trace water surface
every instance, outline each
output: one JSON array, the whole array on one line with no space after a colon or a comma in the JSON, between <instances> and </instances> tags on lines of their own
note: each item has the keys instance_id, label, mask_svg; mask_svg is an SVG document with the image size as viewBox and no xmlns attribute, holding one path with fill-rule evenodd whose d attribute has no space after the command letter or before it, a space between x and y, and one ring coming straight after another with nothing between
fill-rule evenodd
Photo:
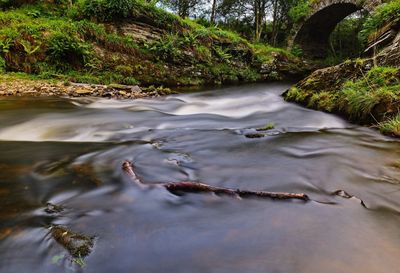
<instances>
[{"instance_id":1,"label":"water surface","mask_svg":"<svg viewBox=\"0 0 400 273\"><path fill-rule=\"evenodd\" d=\"M102 273L119 272L184 273L305 272L345 273L400 272L400 171L392 165L399 159L400 145L398 141L381 135L374 130L350 124L338 117L284 102L279 95L289 86L284 84L244 85L243 86L161 98L130 101L119 101L100 99L56 99L2 98L0 104L0 273L41 272L85 272ZM124 159L134 161L140 179L149 184L188 180L204 182L216 186L254 190L305 192L315 201L310 202L278 201L251 199L242 200L205 194L195 194L178 197L161 189L143 190L134 186L122 172L120 167ZM84 261L84 266L77 264L63 247L53 239L48 229L52 225L62 225L74 231L97 237L94 250ZM267 132L264 138L251 139L244 136L272 121L276 128ZM65 211L52 215L44 211L47 202L64 206ZM342 189L354 198L345 198L331 193Z\"/></svg>"}]
</instances>

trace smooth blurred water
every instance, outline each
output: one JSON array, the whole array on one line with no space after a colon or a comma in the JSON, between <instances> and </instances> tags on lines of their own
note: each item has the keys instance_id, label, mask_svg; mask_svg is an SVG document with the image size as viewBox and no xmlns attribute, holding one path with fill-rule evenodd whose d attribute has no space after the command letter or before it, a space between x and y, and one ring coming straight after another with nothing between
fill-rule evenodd
<instances>
[{"instance_id":1,"label":"smooth blurred water","mask_svg":"<svg viewBox=\"0 0 400 273\"><path fill-rule=\"evenodd\" d=\"M223 272L281 272L368 273L377 272L394 273L400 271L400 170L392 165L399 160L400 144L397 140L385 137L373 130L353 125L335 116L310 110L284 102L280 95L289 86L284 83L242 86L156 99L121 101L98 99L54 99L0 98L0 273L46 272L91 272L95 273L126 272L180 272L184 273ZM138 189L122 174L121 165L127 158L135 163L139 177L148 184L187 180L200 181L211 185L252 190L306 192L314 201L307 203L253 199L241 200L204 194L195 194L177 197L161 189L147 190ZM96 236L95 250L87 257L83 268L72 261L65 249L52 238L47 228L51 224L60 224L80 233ZM263 138L249 139L244 136L271 122L277 126ZM47 214L44 209L47 202L63 205L67 210L57 215ZM338 189L356 197L348 199L331 194ZM57 262L56 256L65 257Z\"/></svg>"}]
</instances>

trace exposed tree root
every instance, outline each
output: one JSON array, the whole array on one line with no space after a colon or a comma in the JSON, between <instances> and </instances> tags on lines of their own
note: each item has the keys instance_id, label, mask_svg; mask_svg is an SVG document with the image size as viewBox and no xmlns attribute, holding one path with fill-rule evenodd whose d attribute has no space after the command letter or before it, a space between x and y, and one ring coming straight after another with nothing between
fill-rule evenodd
<instances>
[{"instance_id":1,"label":"exposed tree root","mask_svg":"<svg viewBox=\"0 0 400 273\"><path fill-rule=\"evenodd\" d=\"M277 192L255 191L251 191L218 187L211 186L203 183L188 181L179 182L163 183L152 185L153 186L161 186L173 194L178 195L182 195L186 193L213 193L219 195L225 195L234 197L245 198L253 197L285 200L292 199L297 199L305 201L310 201L309 197L303 193L293 193ZM125 161L122 166L123 171L131 178L131 180L141 187L149 187L149 185L143 184L137 176L134 170L134 167L132 163L128 161Z\"/></svg>"}]
</instances>

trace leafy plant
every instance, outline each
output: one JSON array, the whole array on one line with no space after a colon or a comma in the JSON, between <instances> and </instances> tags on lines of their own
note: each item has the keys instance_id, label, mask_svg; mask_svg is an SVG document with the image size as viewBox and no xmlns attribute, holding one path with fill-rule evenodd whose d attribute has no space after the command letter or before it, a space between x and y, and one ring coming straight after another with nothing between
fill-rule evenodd
<instances>
[{"instance_id":1,"label":"leafy plant","mask_svg":"<svg viewBox=\"0 0 400 273\"><path fill-rule=\"evenodd\" d=\"M80 65L88 66L92 68L93 64L92 59L93 59L89 45L81 42L72 35L67 33L57 32L50 37L48 43L48 48L47 52L49 57L56 65L63 70L66 69L66 64L74 66L82 66Z\"/></svg>"},{"instance_id":2,"label":"leafy plant","mask_svg":"<svg viewBox=\"0 0 400 273\"><path fill-rule=\"evenodd\" d=\"M214 47L215 52L219 58L223 61L225 61L229 62L232 58L233 57L229 52L229 48L224 49L221 47L215 46L217 47Z\"/></svg>"},{"instance_id":3,"label":"leafy plant","mask_svg":"<svg viewBox=\"0 0 400 273\"><path fill-rule=\"evenodd\" d=\"M297 45L294 45L291 50L291 52L290 50L291 54L297 57L301 57L303 55L303 51L301 47Z\"/></svg>"},{"instance_id":4,"label":"leafy plant","mask_svg":"<svg viewBox=\"0 0 400 273\"><path fill-rule=\"evenodd\" d=\"M124 19L128 17L131 13L135 3L131 0L85 0L83 7L83 12L85 16L89 17L93 17L100 21L116 21Z\"/></svg>"},{"instance_id":5,"label":"leafy plant","mask_svg":"<svg viewBox=\"0 0 400 273\"><path fill-rule=\"evenodd\" d=\"M378 127L381 132L381 133L398 137L400 137L400 114L397 114L396 116L386 121L382 122L378 124Z\"/></svg>"},{"instance_id":6,"label":"leafy plant","mask_svg":"<svg viewBox=\"0 0 400 273\"><path fill-rule=\"evenodd\" d=\"M19 43L23 46L24 50L27 54L27 55L31 55L38 51L40 49L41 45L41 43L35 46L35 45L30 43L29 41L21 40Z\"/></svg>"},{"instance_id":7,"label":"leafy plant","mask_svg":"<svg viewBox=\"0 0 400 273\"><path fill-rule=\"evenodd\" d=\"M12 44L12 40L9 38L4 39L6 40L0 40L0 54L5 54L9 52L10 50L10 48Z\"/></svg>"},{"instance_id":8,"label":"leafy plant","mask_svg":"<svg viewBox=\"0 0 400 273\"><path fill-rule=\"evenodd\" d=\"M256 131L266 131L271 130L275 128L275 124L273 123L269 123L265 125L256 129Z\"/></svg>"},{"instance_id":9,"label":"leafy plant","mask_svg":"<svg viewBox=\"0 0 400 273\"><path fill-rule=\"evenodd\" d=\"M367 41L368 38L375 33L378 29L382 27L386 24L392 21L394 23L400 21L400 0L394 0L389 2L378 7L371 16L369 16L363 25L363 28L360 33L360 37L363 41Z\"/></svg>"},{"instance_id":10,"label":"leafy plant","mask_svg":"<svg viewBox=\"0 0 400 273\"><path fill-rule=\"evenodd\" d=\"M289 16L293 21L293 22L297 23L301 21L307 17L311 12L311 9L310 4L308 0L301 0L297 5L291 8L289 12Z\"/></svg>"},{"instance_id":11,"label":"leafy plant","mask_svg":"<svg viewBox=\"0 0 400 273\"><path fill-rule=\"evenodd\" d=\"M176 59L180 54L180 51L176 46L175 42L177 41L177 37L173 35L166 35L159 41L154 42L150 44L145 45L147 50L154 54L158 60L167 60L172 61Z\"/></svg>"},{"instance_id":12,"label":"leafy plant","mask_svg":"<svg viewBox=\"0 0 400 273\"><path fill-rule=\"evenodd\" d=\"M5 72L6 70L6 63L4 58L0 56L0 72Z\"/></svg>"}]
</instances>

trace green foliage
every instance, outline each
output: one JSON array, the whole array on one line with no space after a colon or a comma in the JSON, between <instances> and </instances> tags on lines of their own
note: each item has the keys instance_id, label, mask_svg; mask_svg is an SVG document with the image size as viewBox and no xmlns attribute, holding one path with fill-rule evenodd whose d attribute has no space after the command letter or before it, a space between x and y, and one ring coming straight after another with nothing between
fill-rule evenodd
<instances>
[{"instance_id":1,"label":"green foliage","mask_svg":"<svg viewBox=\"0 0 400 273\"><path fill-rule=\"evenodd\" d=\"M126 18L131 15L134 5L133 0L85 0L83 4L83 14L88 17L95 18L99 21L117 21L122 20Z\"/></svg>"},{"instance_id":2,"label":"green foliage","mask_svg":"<svg viewBox=\"0 0 400 273\"><path fill-rule=\"evenodd\" d=\"M146 47L148 51L154 55L157 60L165 60L174 61L180 55L181 51L177 47L176 43L177 39L177 37L173 35L166 35L159 41L154 42L151 44L147 44Z\"/></svg>"},{"instance_id":3,"label":"green foliage","mask_svg":"<svg viewBox=\"0 0 400 273\"><path fill-rule=\"evenodd\" d=\"M293 55L285 49L272 47L266 44L255 44L251 45L252 50L253 49L255 57L259 62L264 63L269 63L274 60L274 55L280 54L281 55L287 57L293 57Z\"/></svg>"},{"instance_id":4,"label":"green foliage","mask_svg":"<svg viewBox=\"0 0 400 273\"><path fill-rule=\"evenodd\" d=\"M4 9L8 8L12 6L14 1L12 0L0 0L0 9Z\"/></svg>"},{"instance_id":5,"label":"green foliage","mask_svg":"<svg viewBox=\"0 0 400 273\"><path fill-rule=\"evenodd\" d=\"M8 38L3 39L5 40L0 40L0 54L4 55L5 54L9 52L10 50L10 48L12 44L12 39Z\"/></svg>"},{"instance_id":6,"label":"green foliage","mask_svg":"<svg viewBox=\"0 0 400 273\"><path fill-rule=\"evenodd\" d=\"M201 45L197 45L196 44L195 49L198 54L201 61L206 62L210 62L212 59L212 54L209 48L205 46Z\"/></svg>"},{"instance_id":7,"label":"green foliage","mask_svg":"<svg viewBox=\"0 0 400 273\"><path fill-rule=\"evenodd\" d=\"M290 53L294 56L299 57L301 57L303 55L303 51L301 47L296 45L294 45L291 49Z\"/></svg>"},{"instance_id":8,"label":"green foliage","mask_svg":"<svg viewBox=\"0 0 400 273\"><path fill-rule=\"evenodd\" d=\"M400 102L400 68L390 67L374 67L366 73L359 75L355 79L346 81L342 86L338 84L338 88L320 90L318 87L324 79L316 76L310 77L299 86L291 88L286 95L286 99L306 104L312 108L329 112L339 112L360 123L369 124L376 124L383 133L398 136L400 136L400 110L398 106ZM358 63L362 63L361 59Z\"/></svg>"},{"instance_id":9,"label":"green foliage","mask_svg":"<svg viewBox=\"0 0 400 273\"><path fill-rule=\"evenodd\" d=\"M163 29L170 33L174 33L182 31L189 27L186 22L176 15L166 11L156 6L152 2L148 2L141 0L131 0L133 4L132 16L131 19L137 19L146 18L146 21L153 26Z\"/></svg>"},{"instance_id":10,"label":"green foliage","mask_svg":"<svg viewBox=\"0 0 400 273\"><path fill-rule=\"evenodd\" d=\"M241 69L238 71L239 75L239 79L244 81L247 82L255 82L260 80L261 76L258 70L249 68L244 68L246 69Z\"/></svg>"},{"instance_id":11,"label":"green foliage","mask_svg":"<svg viewBox=\"0 0 400 273\"><path fill-rule=\"evenodd\" d=\"M34 44L29 41L25 40L23 40L19 42L23 47L25 52L27 55L31 55L35 53L40 49L41 43L40 43L37 45Z\"/></svg>"},{"instance_id":12,"label":"green foliage","mask_svg":"<svg viewBox=\"0 0 400 273\"><path fill-rule=\"evenodd\" d=\"M347 81L344 85L340 99L341 105L351 117L364 119L371 115L374 107L380 104L384 104L388 105L399 99L400 91L400 76L399 78L400 69L389 67L375 67L360 79L356 81Z\"/></svg>"},{"instance_id":13,"label":"green foliage","mask_svg":"<svg viewBox=\"0 0 400 273\"><path fill-rule=\"evenodd\" d=\"M215 52L218 57L221 61L228 62L232 59L233 56L229 53L229 48L224 48L217 46L215 47L214 48Z\"/></svg>"},{"instance_id":14,"label":"green foliage","mask_svg":"<svg viewBox=\"0 0 400 273\"><path fill-rule=\"evenodd\" d=\"M3 57L0 56L0 73L3 72L7 71L6 70L6 63Z\"/></svg>"},{"instance_id":15,"label":"green foliage","mask_svg":"<svg viewBox=\"0 0 400 273\"><path fill-rule=\"evenodd\" d=\"M129 66L125 65L119 65L115 67L115 71L118 73L127 77L133 74L133 68Z\"/></svg>"},{"instance_id":16,"label":"green foliage","mask_svg":"<svg viewBox=\"0 0 400 273\"><path fill-rule=\"evenodd\" d=\"M191 32L187 32L183 34L183 36L180 40L181 45L188 46L195 46L199 43L198 39L198 35L195 33Z\"/></svg>"},{"instance_id":17,"label":"green foliage","mask_svg":"<svg viewBox=\"0 0 400 273\"><path fill-rule=\"evenodd\" d=\"M260 61L273 61L276 55L283 55L289 59L293 56L286 51L263 45L252 45L236 33L215 27L205 27L206 22L197 23L189 19L182 19L151 4L141 0L76 0L69 6L69 0L50 1L44 0L34 4L24 5L0 12L0 70L17 71L29 73L37 79L54 79L79 82L106 84L136 84L140 81L146 84L195 84L246 81L256 81L260 79ZM124 34L119 27L119 20L131 20L139 23L144 22L152 28L159 29L164 35L158 40L142 40L134 34L130 35ZM269 75L279 78L280 74L273 70ZM104 24L98 21L109 22Z\"/></svg>"},{"instance_id":18,"label":"green foliage","mask_svg":"<svg viewBox=\"0 0 400 273\"><path fill-rule=\"evenodd\" d=\"M382 27L386 24L390 22L400 22L400 0L394 0L389 2L378 7L375 11L371 16L367 18L360 33L360 37L363 41L367 41L368 38L375 33Z\"/></svg>"},{"instance_id":19,"label":"green foliage","mask_svg":"<svg viewBox=\"0 0 400 273\"><path fill-rule=\"evenodd\" d=\"M308 0L301 0L297 5L291 8L289 12L289 16L292 20L293 22L297 23L305 19L310 14L312 10L310 4Z\"/></svg>"},{"instance_id":20,"label":"green foliage","mask_svg":"<svg viewBox=\"0 0 400 273\"><path fill-rule=\"evenodd\" d=\"M308 106L315 109L322 110L329 112L331 112L337 107L336 103L337 95L330 92L322 91L323 92L315 93L310 98Z\"/></svg>"},{"instance_id":21,"label":"green foliage","mask_svg":"<svg viewBox=\"0 0 400 273\"><path fill-rule=\"evenodd\" d=\"M291 101L300 102L304 102L309 95L309 93L313 93L313 91L307 90L302 90L297 87L291 87L288 91L286 95L286 98Z\"/></svg>"},{"instance_id":22,"label":"green foliage","mask_svg":"<svg viewBox=\"0 0 400 273\"><path fill-rule=\"evenodd\" d=\"M269 123L265 125L256 129L256 131L266 131L271 130L275 128L275 124L273 123Z\"/></svg>"},{"instance_id":23,"label":"green foliage","mask_svg":"<svg viewBox=\"0 0 400 273\"><path fill-rule=\"evenodd\" d=\"M66 69L65 63L72 65L76 67L82 65L91 65L91 61L92 57L91 52L91 47L87 44L80 41L76 38L68 33L62 32L57 32L49 37L48 44L48 48L47 52L51 62L53 62L57 65L62 69Z\"/></svg>"},{"instance_id":24,"label":"green foliage","mask_svg":"<svg viewBox=\"0 0 400 273\"><path fill-rule=\"evenodd\" d=\"M397 114L396 116L392 118L378 124L378 127L381 132L381 133L398 137L400 137L400 114ZM399 166L400 166L400 164L396 165Z\"/></svg>"},{"instance_id":25,"label":"green foliage","mask_svg":"<svg viewBox=\"0 0 400 273\"><path fill-rule=\"evenodd\" d=\"M331 47L329 53L326 63L330 65L335 65L344 61L345 59L358 57L360 53L364 51L364 47L363 43L359 40L358 35L366 18L360 14L361 15L353 18L347 18L343 20L337 25L335 29L330 36L330 43Z\"/></svg>"}]
</instances>

